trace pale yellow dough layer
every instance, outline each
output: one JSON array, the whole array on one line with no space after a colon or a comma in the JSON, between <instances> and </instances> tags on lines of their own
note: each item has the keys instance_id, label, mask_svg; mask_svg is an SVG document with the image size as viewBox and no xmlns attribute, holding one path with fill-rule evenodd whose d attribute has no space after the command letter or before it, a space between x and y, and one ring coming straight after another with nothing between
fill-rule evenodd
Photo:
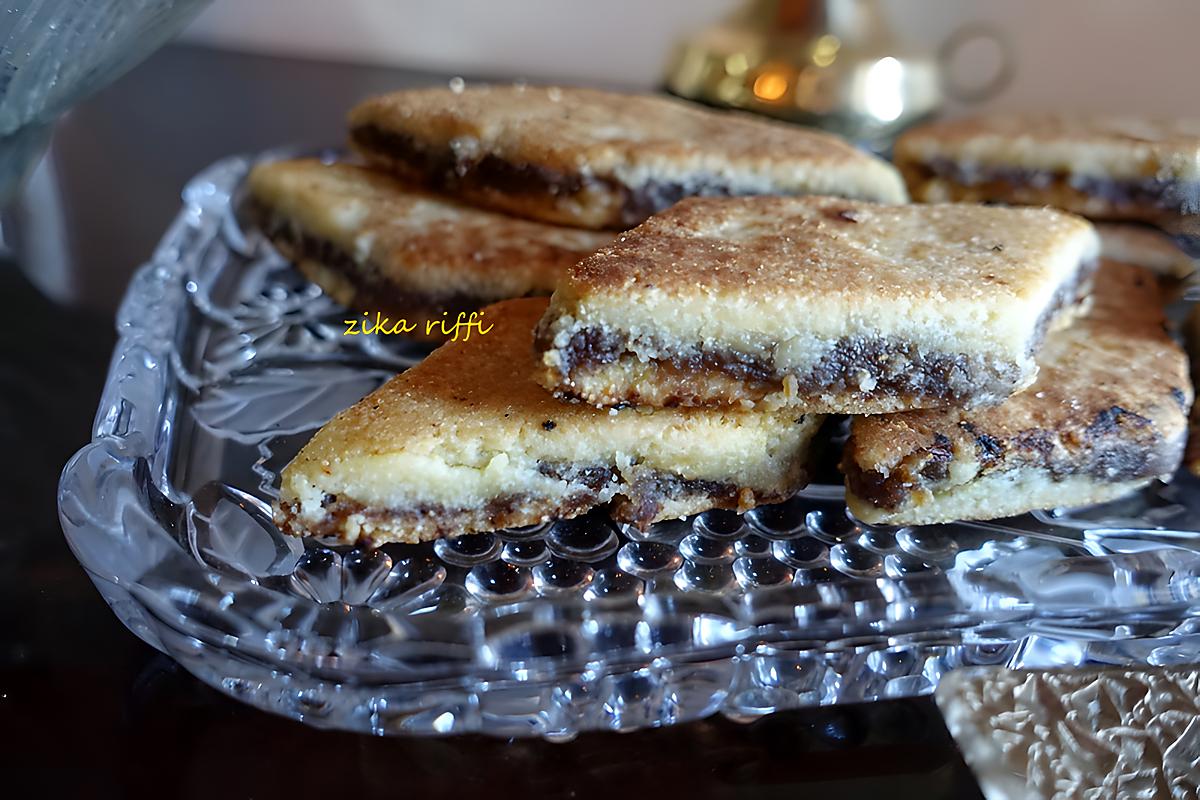
<instances>
[{"instance_id":1,"label":"pale yellow dough layer","mask_svg":"<svg viewBox=\"0 0 1200 800\"><path fill-rule=\"evenodd\" d=\"M846 504L855 517L869 524L884 525L920 525L948 523L956 520L995 519L1017 515L1035 509L1087 506L1119 498L1149 484L1152 478L1113 482L1108 482L1089 476L1073 476L1057 480L1041 471L1013 471L989 474L942 494L925 490L918 490L904 507L895 511L884 510L858 497L848 489L846 493Z\"/></svg>"},{"instance_id":2,"label":"pale yellow dough layer","mask_svg":"<svg viewBox=\"0 0 1200 800\"><path fill-rule=\"evenodd\" d=\"M914 128L898 138L893 158L899 167L945 159L961 164L1029 169L1117 179L1144 178L1200 180L1200 120L1168 120L1041 113L1008 113L940 122Z\"/></svg>"},{"instance_id":3,"label":"pale yellow dough layer","mask_svg":"<svg viewBox=\"0 0 1200 800\"><path fill-rule=\"evenodd\" d=\"M1143 267L1164 277L1183 281L1197 271L1197 261L1186 254L1170 236L1145 226L1115 223L1098 223L1095 228L1100 237L1102 258Z\"/></svg>"}]
</instances>

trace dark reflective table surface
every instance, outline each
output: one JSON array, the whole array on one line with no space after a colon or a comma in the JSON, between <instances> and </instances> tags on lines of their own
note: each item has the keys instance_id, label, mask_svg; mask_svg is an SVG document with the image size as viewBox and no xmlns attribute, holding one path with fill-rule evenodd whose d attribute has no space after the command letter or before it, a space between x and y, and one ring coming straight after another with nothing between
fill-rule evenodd
<instances>
[{"instance_id":1,"label":"dark reflective table surface","mask_svg":"<svg viewBox=\"0 0 1200 800\"><path fill-rule=\"evenodd\" d=\"M467 737L443 739L381 739L312 729L244 707L201 684L125 630L107 608L67 549L58 524L54 499L58 473L71 454L86 442L114 338L112 315L126 282L178 209L178 190L193 173L223 155L285 144L323 144L340 141L344 112L358 97L399 86L446 79L384 69L232 54L173 45L74 112L61 124L47 162L35 177L26 204L7 219L6 240L16 245L20 262L0 261L0 498L6 513L0 544L0 752L7 796L76 797L531 797L694 797L979 798L979 792L930 699L779 713L745 725L718 718L672 728L626 734L588 734L566 744Z\"/></svg>"}]
</instances>

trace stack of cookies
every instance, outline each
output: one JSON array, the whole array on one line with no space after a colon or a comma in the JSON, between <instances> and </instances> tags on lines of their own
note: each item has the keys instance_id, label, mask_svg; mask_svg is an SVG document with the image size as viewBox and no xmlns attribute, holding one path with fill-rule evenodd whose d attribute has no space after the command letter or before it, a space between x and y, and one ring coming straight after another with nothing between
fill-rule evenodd
<instances>
[{"instance_id":1,"label":"stack of cookies","mask_svg":"<svg viewBox=\"0 0 1200 800\"><path fill-rule=\"evenodd\" d=\"M1163 287L1173 296L1184 281L1195 276L1200 250L1200 120L1155 120L1135 118L1028 113L978 117L921 126L902 136L895 147L895 159L916 201L933 202L949 200L1014 204L1052 205L1095 220L1106 258L1147 268L1164 278ZM1200 408L1193 411L1187 467L1200 476ZM1189 347L1195 360L1200 348L1192 332L1200 330L1200 314L1194 311L1189 322Z\"/></svg>"},{"instance_id":2,"label":"stack of cookies","mask_svg":"<svg viewBox=\"0 0 1200 800\"><path fill-rule=\"evenodd\" d=\"M895 163L904 175L917 202L961 201L1053 206L1079 214L1098 222L1108 255L1141 264L1176 277L1185 277L1195 269L1190 256L1200 258L1200 121L1174 121L1047 114L1008 114L934 123L907 132L895 145Z\"/></svg>"},{"instance_id":3,"label":"stack of cookies","mask_svg":"<svg viewBox=\"0 0 1200 800\"><path fill-rule=\"evenodd\" d=\"M517 297L550 295L566 269L628 228L688 195L825 194L897 202L907 198L902 179L890 164L859 152L836 137L739 114L711 111L662 97L621 95L581 89L509 87L408 90L367 101L352 111L349 136L359 163L329 163L308 159L261 164L246 181L254 218L278 249L340 304L406 321L417 338L443 339L448 322L495 301Z\"/></svg>"},{"instance_id":4,"label":"stack of cookies","mask_svg":"<svg viewBox=\"0 0 1200 800\"><path fill-rule=\"evenodd\" d=\"M1134 266L1098 261L1099 241L1091 225L1079 217L1048 209L1020 209L961 204L883 206L823 197L684 201L574 267L556 292L537 334L543 385L589 403L791 408L801 412L854 414L843 460L849 507L864 522L899 525L1001 517L1041 507L1091 504L1120 495L1178 466L1191 390L1184 355L1164 331L1161 296L1154 276Z\"/></svg>"},{"instance_id":5,"label":"stack of cookies","mask_svg":"<svg viewBox=\"0 0 1200 800\"><path fill-rule=\"evenodd\" d=\"M361 543L407 542L532 524L605 506L614 519L639 526L712 508L743 510L790 496L809 481L811 446L827 414L852 414L851 435L842 457L849 507L864 522L914 524L1004 516L1037 508L1100 502L1173 472L1180 461L1192 393L1185 356L1165 332L1159 282L1145 269L1101 258L1101 240L1091 222L1060 210L947 203L909 205L893 168L825 134L686 107L673 101L578 90L492 89L401 93L368 102L351 114L352 141L390 193L415 184L433 200L520 226L601 237L582 230L634 226L554 274L553 297L509 300L486 308L489 333L447 344L328 423L285 470L275 517L283 530ZM332 236L371 265L385 230L420 236L420 217L348 194L339 213L314 214L293 241ZM276 209L305 207L293 189L264 204ZM314 261L336 270L319 247Z\"/></svg>"}]
</instances>

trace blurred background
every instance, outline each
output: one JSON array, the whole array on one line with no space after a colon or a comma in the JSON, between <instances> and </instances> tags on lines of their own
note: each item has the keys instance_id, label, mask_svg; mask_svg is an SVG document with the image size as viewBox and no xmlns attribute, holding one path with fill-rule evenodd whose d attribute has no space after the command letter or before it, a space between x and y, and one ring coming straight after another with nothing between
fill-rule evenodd
<instances>
[{"instance_id":1,"label":"blurred background","mask_svg":"<svg viewBox=\"0 0 1200 800\"><path fill-rule=\"evenodd\" d=\"M184 41L243 50L470 73L522 75L531 79L588 81L649 88L659 85L670 50L682 38L744 6L740 0L610 0L600 3L583 0L453 0L339 0L335 15L323 0L217 0L184 31ZM880 0L877 7L901 43L933 51L963 24L985 22L1010 37L1018 68L1008 89L985 105L998 108L1077 106L1165 115L1200 114L1200 85L1194 80L1200 60L1195 37L1200 28L1200 2L1185 0Z\"/></svg>"},{"instance_id":2,"label":"blurred background","mask_svg":"<svg viewBox=\"0 0 1200 800\"><path fill-rule=\"evenodd\" d=\"M111 313L132 270L144 259L178 207L178 191L190 176L222 155L284 145L339 145L345 111L365 95L449 79L556 81L640 89L664 88L703 102L735 106L830 128L885 153L895 132L921 119L971 110L1050 108L1176 116L1200 116L1200 53L1193 38L1200 27L1200 3L1193 0L1007 0L1000 2L953 0L585 0L340 0L335 4L314 0L132 0L178 18L182 33L171 43L68 112L56 125L53 146L4 218L4 242L39 289L58 301ZM112 0L74 4L92 11L99 5L130 8ZM59 48L73 58L80 46L70 42ZM75 0L41 5L71 7Z\"/></svg>"}]
</instances>

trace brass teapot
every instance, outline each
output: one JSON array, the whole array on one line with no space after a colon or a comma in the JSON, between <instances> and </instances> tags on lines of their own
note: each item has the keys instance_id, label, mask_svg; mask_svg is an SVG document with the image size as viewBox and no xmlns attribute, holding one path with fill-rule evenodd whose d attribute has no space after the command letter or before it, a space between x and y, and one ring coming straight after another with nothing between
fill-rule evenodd
<instances>
[{"instance_id":1,"label":"brass teapot","mask_svg":"<svg viewBox=\"0 0 1200 800\"><path fill-rule=\"evenodd\" d=\"M968 25L954 32L933 54L903 46L887 26L877 0L751 0L728 20L705 30L678 46L667 73L666 88L676 95L709 104L752 111L830 130L877 150L886 151L899 131L938 112L946 96L965 103L983 100L1000 91L1012 77L1011 51L1007 40L985 25ZM952 77L950 66L965 45L982 39L992 42L999 55L999 64L986 82L968 88Z\"/></svg>"}]
</instances>

